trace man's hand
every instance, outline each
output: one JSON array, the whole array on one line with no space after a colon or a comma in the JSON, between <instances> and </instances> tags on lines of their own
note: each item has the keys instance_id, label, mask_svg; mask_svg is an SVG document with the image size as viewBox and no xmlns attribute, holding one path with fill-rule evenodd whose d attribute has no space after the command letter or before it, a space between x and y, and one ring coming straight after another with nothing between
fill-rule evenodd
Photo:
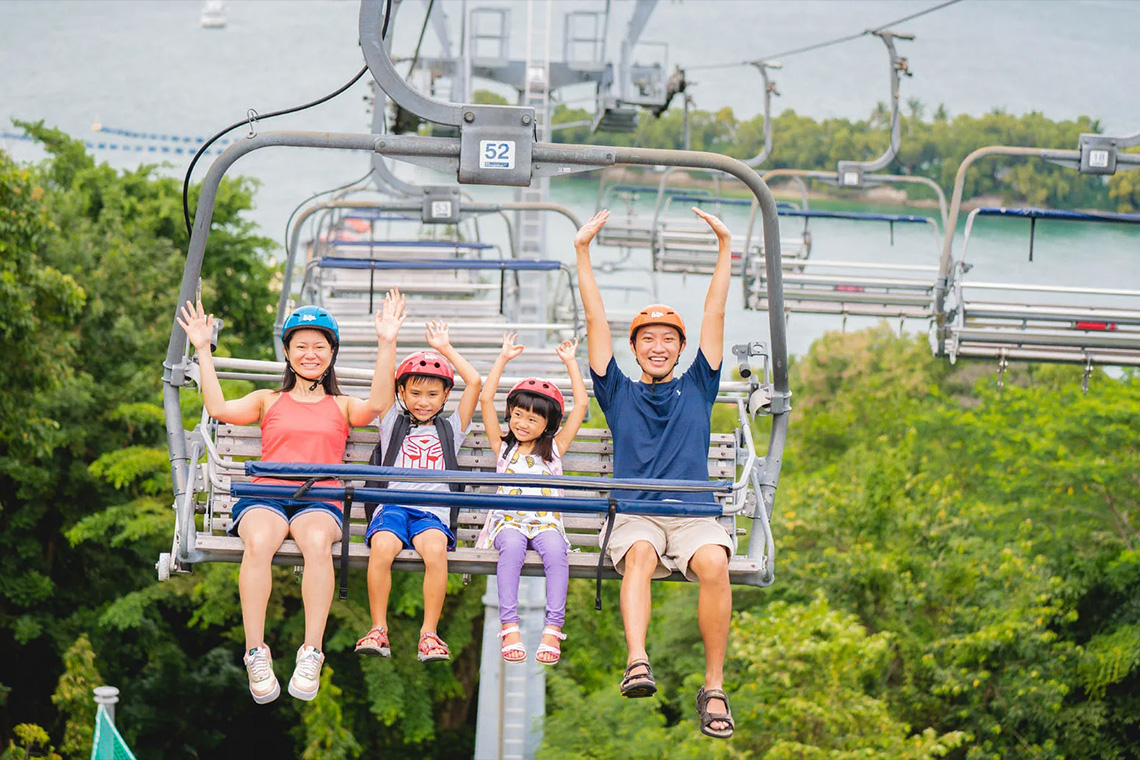
<instances>
[{"instance_id":1,"label":"man's hand","mask_svg":"<svg viewBox=\"0 0 1140 760\"><path fill-rule=\"evenodd\" d=\"M581 227L575 236L573 242L576 250L588 249L590 243L605 224L611 214L608 210L602 210L596 214Z\"/></svg>"},{"instance_id":2,"label":"man's hand","mask_svg":"<svg viewBox=\"0 0 1140 760\"><path fill-rule=\"evenodd\" d=\"M727 226L717 217L706 212L694 206L692 209L695 214L706 222L715 234L720 244L728 244L731 240L731 233Z\"/></svg>"}]
</instances>

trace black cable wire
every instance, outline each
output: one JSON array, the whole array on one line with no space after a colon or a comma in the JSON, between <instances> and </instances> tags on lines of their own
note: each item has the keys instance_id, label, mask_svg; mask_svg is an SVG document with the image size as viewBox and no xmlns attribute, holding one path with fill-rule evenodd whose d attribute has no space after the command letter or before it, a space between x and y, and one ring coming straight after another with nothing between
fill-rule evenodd
<instances>
[{"instance_id":1,"label":"black cable wire","mask_svg":"<svg viewBox=\"0 0 1140 760\"><path fill-rule=\"evenodd\" d=\"M296 206L290 215L285 225L284 242L284 249L287 254L289 247L289 232L293 219L301 209L314 200L324 195L328 195L334 193L350 188L361 183L370 177L374 170L370 169L364 175L357 179L343 185L328 190L317 192L306 199Z\"/></svg>"},{"instance_id":2,"label":"black cable wire","mask_svg":"<svg viewBox=\"0 0 1140 760\"><path fill-rule=\"evenodd\" d=\"M188 195L191 176L198 161L208 148L218 139L234 129L253 121L247 117L247 119L233 123L214 135L199 148L189 165L184 178L182 195L184 220L188 236L192 236L192 223L189 212ZM268 119L301 111L324 103L340 95L361 79L368 70L367 63L356 75L345 84L336 90L318 99L305 104L272 112L263 116L253 113L256 120ZM387 0L381 34L382 41L386 36L391 16L392 0Z\"/></svg>"},{"instance_id":3,"label":"black cable wire","mask_svg":"<svg viewBox=\"0 0 1140 760\"><path fill-rule=\"evenodd\" d=\"M920 17L957 3L962 0L948 0L926 9L876 27L867 29L861 32L799 48L779 52L764 56L758 59L737 62L689 66L685 67L687 71L753 65L758 62L788 57L843 43L885 30L891 27Z\"/></svg>"},{"instance_id":4,"label":"black cable wire","mask_svg":"<svg viewBox=\"0 0 1140 760\"><path fill-rule=\"evenodd\" d=\"M435 0L429 0L429 2L419 37L416 45L408 74L409 79L419 59L421 48L426 32L427 26L430 20L431 15Z\"/></svg>"}]
</instances>

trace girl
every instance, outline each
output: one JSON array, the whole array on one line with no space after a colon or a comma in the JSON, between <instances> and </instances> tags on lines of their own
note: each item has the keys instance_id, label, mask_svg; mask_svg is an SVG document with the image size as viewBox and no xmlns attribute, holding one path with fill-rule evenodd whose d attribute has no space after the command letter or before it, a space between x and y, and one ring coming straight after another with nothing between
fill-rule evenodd
<instances>
[{"instance_id":1,"label":"girl","mask_svg":"<svg viewBox=\"0 0 1140 760\"><path fill-rule=\"evenodd\" d=\"M262 431L262 458L267 461L342 464L349 429L373 422L381 409L378 380L374 380L367 401L340 394L334 368L339 342L339 327L330 313L319 306L304 306L294 311L284 322L281 335L287 361L280 388L257 390L237 400L225 399L212 360L213 316L205 314L202 304L186 303L177 319L197 353L201 379L200 386L207 413L220 422L238 425L259 423ZM271 565L274 555L286 537L292 536L304 556L302 596L305 616L305 635L288 688L292 697L311 701L318 692L323 661L322 639L334 591L332 544L341 538L341 504L287 499L245 498L234 503L229 531L243 539L244 551L239 576L239 591L245 635L245 661L251 695L258 705L274 701L281 693L264 638L264 622L272 584ZM378 339L382 339L383 316L394 308L392 292L374 318ZM254 482L287 482L261 478Z\"/></svg>"},{"instance_id":2,"label":"girl","mask_svg":"<svg viewBox=\"0 0 1140 760\"><path fill-rule=\"evenodd\" d=\"M563 395L552 382L538 378L527 378L515 385L507 396L507 433L502 433L493 400L506 363L521 354L525 347L515 344L516 334L505 333L502 349L491 370L480 397L482 415L489 443L497 458L497 473L562 475L561 457L579 430L589 405L586 388L575 358L578 341L563 341L555 351L565 364L572 383L574 407L560 430L564 407ZM566 539L560 513L492 510L488 516L485 543L493 544L499 552L497 575L503 659L509 662L523 662L527 654L519 633L517 608L519 580L527 548L536 549L542 558L546 579L545 626L541 644L536 653L537 662L550 665L559 662L569 574ZM562 496L561 489L500 486L498 494Z\"/></svg>"}]
</instances>

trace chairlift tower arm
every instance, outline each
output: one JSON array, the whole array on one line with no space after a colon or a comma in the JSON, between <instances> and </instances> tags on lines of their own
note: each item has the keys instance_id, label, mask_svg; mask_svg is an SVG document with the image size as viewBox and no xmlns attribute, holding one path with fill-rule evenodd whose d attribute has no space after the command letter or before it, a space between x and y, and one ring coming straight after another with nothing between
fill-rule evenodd
<instances>
[{"instance_id":1,"label":"chairlift tower arm","mask_svg":"<svg viewBox=\"0 0 1140 760\"><path fill-rule=\"evenodd\" d=\"M899 110L900 73L906 76L912 76L906 58L899 56L895 47L895 39L910 41L914 39L914 35L881 30L872 33L882 40L888 51L890 67L890 100L891 106L890 129L890 144L884 153L876 159L864 162L852 161L840 161L838 165L838 185L846 187L858 187L862 185L862 175L867 172L873 172L885 168L896 156L899 148L901 136Z\"/></svg>"}]
</instances>

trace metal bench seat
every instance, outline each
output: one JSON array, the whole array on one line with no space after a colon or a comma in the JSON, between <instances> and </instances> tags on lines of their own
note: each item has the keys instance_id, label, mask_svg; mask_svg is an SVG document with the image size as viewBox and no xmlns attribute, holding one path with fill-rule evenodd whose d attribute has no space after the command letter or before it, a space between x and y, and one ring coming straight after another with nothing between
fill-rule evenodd
<instances>
[{"instance_id":1,"label":"metal bench seat","mask_svg":"<svg viewBox=\"0 0 1140 760\"><path fill-rule=\"evenodd\" d=\"M193 539L200 561L240 561L243 550L241 539L225 535L234 499L230 492L231 484L250 480L241 468L241 460L259 458L261 450L260 427L219 424L207 427L211 430L203 482L209 485L199 496L195 510L203 514L203 527ZM582 429L562 461L565 472L597 476L612 474L612 436L607 429ZM570 554L571 576L595 578L598 564L598 533L605 523L604 515L566 513L564 520L568 538L577 550ZM712 479L734 479L739 459L744 459L734 434L714 434L710 441L709 474ZM496 464L481 426L474 424L462 447L458 460L460 468L493 473ZM493 572L498 552L462 547L448 556L450 572ZM366 463L380 435L375 427L354 430L345 453L345 463ZM473 542L484 522L486 511L460 510L458 536L461 542ZM762 562L748 557L734 557L730 569L735 581L754 579ZM274 559L277 564L294 565L303 563L295 543L287 540ZM366 567L368 553L363 543L353 541L349 548L349 562L354 567ZM423 567L414 551L404 551L396 558L395 569L419 570ZM350 535L364 536L364 506L354 506L351 512ZM527 575L542 575L542 564L536 552L528 552L523 572ZM607 559L603 571L604 577L618 577ZM734 518L730 515L719 518L736 534ZM340 554L339 541L333 548L334 557ZM676 571L669 580L684 580ZM202 436L202 426L195 433ZM483 485L482 492L491 490Z\"/></svg>"}]
</instances>

